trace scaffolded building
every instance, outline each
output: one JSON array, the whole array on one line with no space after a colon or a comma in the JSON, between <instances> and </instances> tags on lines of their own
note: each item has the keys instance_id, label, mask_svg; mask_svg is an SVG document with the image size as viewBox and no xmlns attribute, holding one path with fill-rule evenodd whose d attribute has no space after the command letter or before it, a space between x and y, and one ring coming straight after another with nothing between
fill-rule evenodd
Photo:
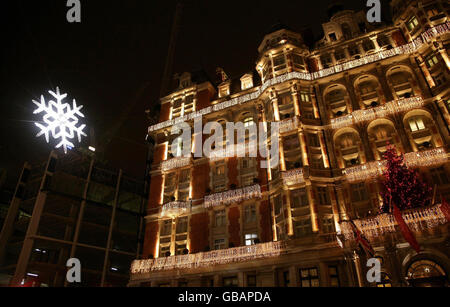
<instances>
[{"instance_id":1,"label":"scaffolded building","mask_svg":"<svg viewBox=\"0 0 450 307\"><path fill-rule=\"evenodd\" d=\"M73 151L66 155L52 152L47 162L39 165L25 164L8 211L0 237L0 272L11 277L9 286L125 286L129 278L129 267L133 259L139 256L139 234L141 222L141 211L144 187L142 182L125 175L122 170L116 171L105 168L93 155ZM67 261L71 258L77 258L81 264L81 283L69 284L66 279Z\"/></svg>"}]
</instances>

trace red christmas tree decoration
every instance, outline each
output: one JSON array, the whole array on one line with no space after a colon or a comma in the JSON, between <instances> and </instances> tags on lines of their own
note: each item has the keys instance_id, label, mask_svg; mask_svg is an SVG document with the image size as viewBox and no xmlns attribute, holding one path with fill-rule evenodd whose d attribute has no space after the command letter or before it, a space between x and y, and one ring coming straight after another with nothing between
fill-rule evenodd
<instances>
[{"instance_id":1,"label":"red christmas tree decoration","mask_svg":"<svg viewBox=\"0 0 450 307\"><path fill-rule=\"evenodd\" d=\"M381 213L393 213L394 205L401 211L431 205L432 196L432 188L422 181L419 175L416 171L407 168L405 164L403 155L398 155L396 149L389 145L384 157L387 161L387 168L384 174L383 188L382 192L383 204L380 209Z\"/></svg>"}]
</instances>

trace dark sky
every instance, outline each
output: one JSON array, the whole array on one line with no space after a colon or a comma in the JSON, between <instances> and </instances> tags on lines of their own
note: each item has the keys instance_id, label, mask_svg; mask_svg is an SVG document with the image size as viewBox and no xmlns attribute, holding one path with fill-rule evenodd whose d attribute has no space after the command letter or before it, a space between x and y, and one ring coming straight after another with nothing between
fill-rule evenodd
<instances>
[{"instance_id":1,"label":"dark sky","mask_svg":"<svg viewBox=\"0 0 450 307\"><path fill-rule=\"evenodd\" d=\"M114 167L123 169L135 176L144 177L146 149L144 139L148 125L144 111L157 102L169 40L176 1L132 0L114 1L82 0L82 24L69 24L66 19L66 0L41 0L37 1L5 0L1 4L2 42L0 101L0 167L8 170L9 182L13 184L24 161L44 161L52 147L45 143L44 137L34 138L39 129L31 122L40 118L32 114L34 107L32 100L58 86L84 106L85 122L90 128L94 128L97 141L103 141L105 135L115 132L106 152L106 157ZM231 76L237 76L253 69L258 46L267 30L279 20L295 30L310 25L316 37L320 37L321 23L327 20L326 8L331 0L299 1L286 0L268 1L246 0L234 1L186 0L184 7L174 63L174 73L203 68L213 77L216 67L221 66ZM365 7L366 0L344 0L346 8L361 9ZM123 117L123 125L117 125Z\"/></svg>"}]
</instances>

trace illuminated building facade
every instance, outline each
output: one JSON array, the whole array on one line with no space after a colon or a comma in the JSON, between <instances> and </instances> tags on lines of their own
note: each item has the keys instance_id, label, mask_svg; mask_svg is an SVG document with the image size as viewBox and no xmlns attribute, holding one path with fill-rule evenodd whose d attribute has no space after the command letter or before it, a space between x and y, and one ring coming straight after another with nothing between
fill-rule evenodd
<instances>
[{"instance_id":1,"label":"illuminated building facade","mask_svg":"<svg viewBox=\"0 0 450 307\"><path fill-rule=\"evenodd\" d=\"M291 286L390 286L447 284L450 271L448 226L438 206L404 214L424 251L417 255L404 240L391 216L377 214L380 203L380 177L384 168L383 155L389 142L403 153L408 166L418 169L426 181L437 188L436 203L450 195L448 152L450 116L449 69L449 7L447 1L392 1L393 25L376 27L368 23L364 13L337 9L323 26L325 36L312 49L306 46L301 35L281 25L265 36L258 49L256 73L247 73L237 80L231 80L223 72L223 82L216 87L208 81L187 73L180 76L179 88L161 100L160 123L149 128L149 134L156 140L143 257L132 264L130 286ZM260 168L261 157L216 159L200 158L173 158L171 127L183 121L192 124L196 116L202 116L204 122L243 122L246 127L258 122L280 122L279 147L280 165L272 169ZM371 242L382 263L382 282L373 285L366 280L366 256L358 247L346 221L351 219ZM193 135L193 143L199 139L205 140L206 136Z\"/></svg>"}]
</instances>

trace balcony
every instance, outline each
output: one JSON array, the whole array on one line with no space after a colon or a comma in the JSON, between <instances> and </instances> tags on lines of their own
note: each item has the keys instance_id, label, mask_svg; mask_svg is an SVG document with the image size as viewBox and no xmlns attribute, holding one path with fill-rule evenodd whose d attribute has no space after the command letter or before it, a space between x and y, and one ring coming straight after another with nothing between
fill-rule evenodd
<instances>
[{"instance_id":1,"label":"balcony","mask_svg":"<svg viewBox=\"0 0 450 307\"><path fill-rule=\"evenodd\" d=\"M288 119L280 122L280 124L279 128L280 134L290 132L294 130L298 129L299 125L298 118L296 117L292 119Z\"/></svg>"},{"instance_id":2,"label":"balcony","mask_svg":"<svg viewBox=\"0 0 450 307\"><path fill-rule=\"evenodd\" d=\"M184 167L190 164L192 160L191 161L191 157L182 157L178 158L175 158L162 162L161 166L161 170L164 172L179 168Z\"/></svg>"},{"instance_id":3,"label":"balcony","mask_svg":"<svg viewBox=\"0 0 450 307\"><path fill-rule=\"evenodd\" d=\"M387 115L399 113L418 108L424 105L423 97L419 96L415 96L410 98L405 98L392 101L384 105L369 109L363 110L355 110L352 114L345 116L337 118L331 120L331 125L333 129L337 129L362 122L373 120L373 119L386 117Z\"/></svg>"},{"instance_id":4,"label":"balcony","mask_svg":"<svg viewBox=\"0 0 450 307\"><path fill-rule=\"evenodd\" d=\"M247 187L240 189L227 191L222 193L218 193L204 197L204 207L207 209L218 206L223 205L229 205L235 203L240 203L240 202L254 198L261 198L262 194L260 185L256 185Z\"/></svg>"},{"instance_id":5,"label":"balcony","mask_svg":"<svg viewBox=\"0 0 450 307\"><path fill-rule=\"evenodd\" d=\"M284 185L294 185L299 184L304 182L304 176L303 169L295 169L295 170L284 172L282 173L282 177Z\"/></svg>"},{"instance_id":6,"label":"balcony","mask_svg":"<svg viewBox=\"0 0 450 307\"><path fill-rule=\"evenodd\" d=\"M173 219L188 212L190 208L190 203L186 202L171 202L162 206L160 216L162 218L171 218Z\"/></svg>"},{"instance_id":7,"label":"balcony","mask_svg":"<svg viewBox=\"0 0 450 307\"><path fill-rule=\"evenodd\" d=\"M258 259L269 258L279 256L285 248L284 242L271 242L255 245L247 246L194 254L157 258L158 259L138 260L134 261L131 266L131 280L137 280L149 277L152 272L163 271L187 269L192 269L212 266L217 265L236 263L250 261Z\"/></svg>"},{"instance_id":8,"label":"balcony","mask_svg":"<svg viewBox=\"0 0 450 307\"><path fill-rule=\"evenodd\" d=\"M413 231L420 232L424 230L436 228L440 225L446 224L447 220L439 205L435 205L435 206L424 208L409 210L402 213L404 219L409 228ZM393 215L391 214L380 214L376 216L362 219L358 219L353 221L360 232L369 240L389 233L393 233L397 231L398 225ZM341 232L346 240L355 240L355 235L351 225L348 221L340 222Z\"/></svg>"},{"instance_id":9,"label":"balcony","mask_svg":"<svg viewBox=\"0 0 450 307\"><path fill-rule=\"evenodd\" d=\"M406 166L410 168L419 167L426 167L439 165L448 162L448 156L446 152L443 148L436 148L436 149L420 152L414 152L408 153L404 155L404 159ZM382 175L384 173L386 166L386 161L374 161L361 165L345 169L343 172L346 178L349 182L362 181Z\"/></svg>"}]
</instances>

